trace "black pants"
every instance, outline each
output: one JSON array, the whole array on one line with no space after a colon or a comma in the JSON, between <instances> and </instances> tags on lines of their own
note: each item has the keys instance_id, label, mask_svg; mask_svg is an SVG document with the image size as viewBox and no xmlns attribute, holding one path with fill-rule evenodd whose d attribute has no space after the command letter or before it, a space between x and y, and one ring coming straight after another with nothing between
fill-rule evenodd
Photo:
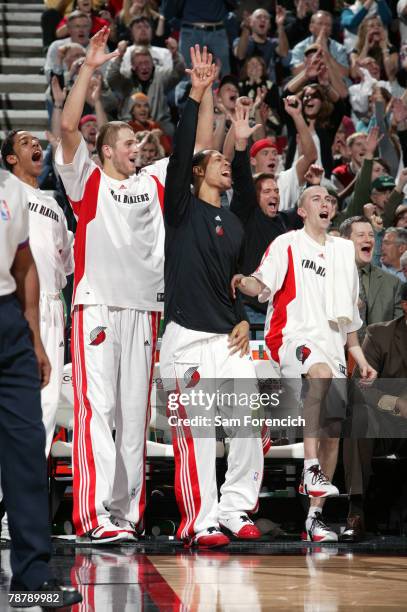
<instances>
[{"instance_id":1,"label":"black pants","mask_svg":"<svg viewBox=\"0 0 407 612\"><path fill-rule=\"evenodd\" d=\"M0 454L1 476L5 507L8 515L11 544L11 566L13 574L12 584L15 589L20 584L33 591L51 577L48 563L51 553L51 544L49 524L47 473L45 454L45 432L42 419L38 366L30 337L28 324L23 316L18 299L14 295L0 298Z\"/></svg>"},{"instance_id":2,"label":"black pants","mask_svg":"<svg viewBox=\"0 0 407 612\"><path fill-rule=\"evenodd\" d=\"M56 29L59 23L63 17L57 10L53 9L48 9L43 12L41 16L41 24L43 35L43 45L44 49L48 49L48 48L53 41L56 40Z\"/></svg>"}]
</instances>

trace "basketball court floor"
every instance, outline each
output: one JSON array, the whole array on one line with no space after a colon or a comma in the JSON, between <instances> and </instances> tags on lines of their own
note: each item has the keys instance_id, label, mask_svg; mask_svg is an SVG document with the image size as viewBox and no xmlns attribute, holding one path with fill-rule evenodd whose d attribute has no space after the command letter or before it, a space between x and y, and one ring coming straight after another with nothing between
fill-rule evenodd
<instances>
[{"instance_id":1,"label":"basketball court floor","mask_svg":"<svg viewBox=\"0 0 407 612\"><path fill-rule=\"evenodd\" d=\"M371 537L361 544L305 544L295 539L276 541L265 538L255 544L232 542L229 547L216 551L200 552L183 548L182 544L165 537L112 547L96 547L76 546L69 540L54 540L54 555L52 564L57 577L62 581L70 580L82 593L84 600L82 604L72 607L72 612L85 612L230 611L265 611L344 612L353 609L381 612L407 611L407 538L387 537ZM1 564L0 587L0 611L8 610L7 591L10 575L8 546L3 543L0 552Z\"/></svg>"}]
</instances>

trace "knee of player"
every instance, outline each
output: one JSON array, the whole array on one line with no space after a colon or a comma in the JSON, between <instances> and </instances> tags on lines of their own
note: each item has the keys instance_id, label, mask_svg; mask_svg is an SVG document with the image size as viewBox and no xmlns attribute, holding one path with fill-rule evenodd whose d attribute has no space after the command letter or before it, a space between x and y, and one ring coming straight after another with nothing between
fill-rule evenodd
<instances>
[{"instance_id":1,"label":"knee of player","mask_svg":"<svg viewBox=\"0 0 407 612\"><path fill-rule=\"evenodd\" d=\"M317 363L310 367L308 374L309 378L332 379L333 375L331 368L327 364L321 363Z\"/></svg>"}]
</instances>

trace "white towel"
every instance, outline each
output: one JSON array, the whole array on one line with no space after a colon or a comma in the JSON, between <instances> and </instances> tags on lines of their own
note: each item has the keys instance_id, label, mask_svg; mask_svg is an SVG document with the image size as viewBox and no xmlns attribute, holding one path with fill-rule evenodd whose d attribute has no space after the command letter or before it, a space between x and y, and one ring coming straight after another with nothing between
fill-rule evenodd
<instances>
[{"instance_id":1,"label":"white towel","mask_svg":"<svg viewBox=\"0 0 407 612\"><path fill-rule=\"evenodd\" d=\"M326 270L326 312L328 320L338 324L341 327L349 325L353 321L354 307L355 255L354 245L352 241L336 237L328 236L326 243L326 257L327 261Z\"/></svg>"}]
</instances>

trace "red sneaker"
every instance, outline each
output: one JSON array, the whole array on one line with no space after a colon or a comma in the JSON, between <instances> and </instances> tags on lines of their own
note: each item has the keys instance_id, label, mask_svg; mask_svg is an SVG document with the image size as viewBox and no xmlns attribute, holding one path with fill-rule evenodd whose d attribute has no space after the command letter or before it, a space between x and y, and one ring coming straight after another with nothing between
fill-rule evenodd
<instances>
[{"instance_id":1,"label":"red sneaker","mask_svg":"<svg viewBox=\"0 0 407 612\"><path fill-rule=\"evenodd\" d=\"M228 530L238 539L253 540L261 538L263 535L246 513L232 515L220 521L221 526Z\"/></svg>"}]
</instances>

